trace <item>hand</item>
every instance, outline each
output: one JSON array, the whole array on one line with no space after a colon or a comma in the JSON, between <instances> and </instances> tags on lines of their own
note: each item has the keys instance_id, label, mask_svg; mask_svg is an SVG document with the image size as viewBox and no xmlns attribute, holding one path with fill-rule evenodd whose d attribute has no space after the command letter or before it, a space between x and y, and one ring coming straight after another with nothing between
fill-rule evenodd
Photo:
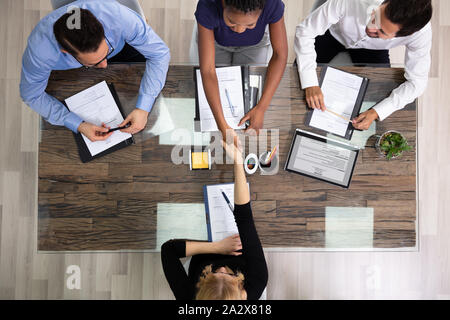
<instances>
[{"instance_id":1,"label":"hand","mask_svg":"<svg viewBox=\"0 0 450 320\"><path fill-rule=\"evenodd\" d=\"M237 145L238 141L238 137L236 132L234 129L227 125L226 127L220 129L220 130L222 134L222 141L229 143L227 144L233 143Z\"/></svg>"},{"instance_id":2,"label":"hand","mask_svg":"<svg viewBox=\"0 0 450 320\"><path fill-rule=\"evenodd\" d=\"M148 117L148 112L145 111L140 109L135 109L130 113L124 121L120 124L117 126L120 127L124 126L128 123L132 123L131 124L128 128L126 128L119 131L132 134L135 134L139 132L144 129L147 123Z\"/></svg>"},{"instance_id":3,"label":"hand","mask_svg":"<svg viewBox=\"0 0 450 320\"><path fill-rule=\"evenodd\" d=\"M309 107L313 109L318 109L323 111L327 110L326 109L324 101L324 97L321 88L318 86L313 86L315 87L310 87L305 89L306 95L306 100Z\"/></svg>"},{"instance_id":4,"label":"hand","mask_svg":"<svg viewBox=\"0 0 450 320\"><path fill-rule=\"evenodd\" d=\"M250 125L245 131L246 133L252 129L256 131L256 134L259 134L259 130L263 128L264 122L264 110L260 108L256 106L248 112L241 120L238 125L239 126L240 126L246 122L244 121L250 120Z\"/></svg>"},{"instance_id":5,"label":"hand","mask_svg":"<svg viewBox=\"0 0 450 320\"><path fill-rule=\"evenodd\" d=\"M87 122L82 122L78 128L78 131L86 136L89 140L93 142L97 141L101 141L105 140L110 137L113 133L113 132L108 133L108 132L110 128L105 126L103 122L101 127L92 124Z\"/></svg>"},{"instance_id":6,"label":"hand","mask_svg":"<svg viewBox=\"0 0 450 320\"><path fill-rule=\"evenodd\" d=\"M229 144L227 142L221 141L222 145L225 150L227 155L232 159L233 159L235 164L243 164L243 160L242 147L238 136L236 134L234 142L235 143Z\"/></svg>"},{"instance_id":7,"label":"hand","mask_svg":"<svg viewBox=\"0 0 450 320\"><path fill-rule=\"evenodd\" d=\"M352 120L353 127L356 129L361 130L368 130L374 120L379 119L379 117L377 113L374 109L371 109L361 114L356 118Z\"/></svg>"},{"instance_id":8,"label":"hand","mask_svg":"<svg viewBox=\"0 0 450 320\"><path fill-rule=\"evenodd\" d=\"M237 250L241 250L242 249L242 245L239 234L236 234L217 242L215 242L215 251L217 254L238 256L243 254L241 253L243 252L237 252Z\"/></svg>"}]
</instances>

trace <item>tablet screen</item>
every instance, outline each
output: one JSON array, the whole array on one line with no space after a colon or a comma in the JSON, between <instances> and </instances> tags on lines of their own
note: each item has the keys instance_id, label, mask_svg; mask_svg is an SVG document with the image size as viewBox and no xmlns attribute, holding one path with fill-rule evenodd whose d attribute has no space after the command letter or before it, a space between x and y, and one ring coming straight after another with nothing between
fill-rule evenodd
<instances>
[{"instance_id":1,"label":"tablet screen","mask_svg":"<svg viewBox=\"0 0 450 320\"><path fill-rule=\"evenodd\" d=\"M286 166L286 170L331 183L348 188L351 179L359 150L347 145L318 136L298 130L295 134Z\"/></svg>"}]
</instances>

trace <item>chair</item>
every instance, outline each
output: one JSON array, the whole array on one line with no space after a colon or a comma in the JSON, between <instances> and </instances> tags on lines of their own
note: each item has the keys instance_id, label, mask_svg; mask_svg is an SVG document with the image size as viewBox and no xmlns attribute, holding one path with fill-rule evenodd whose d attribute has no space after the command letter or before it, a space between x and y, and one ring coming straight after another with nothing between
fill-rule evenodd
<instances>
[{"instance_id":1,"label":"chair","mask_svg":"<svg viewBox=\"0 0 450 320\"><path fill-rule=\"evenodd\" d=\"M198 26L196 21L194 21L194 24L192 33L190 46L189 51L189 62L194 65L198 65L199 64L198 45Z\"/></svg>"},{"instance_id":2,"label":"chair","mask_svg":"<svg viewBox=\"0 0 450 320\"><path fill-rule=\"evenodd\" d=\"M144 18L145 21L145 16L144 12L141 6L140 5L138 0L115 0L118 2L136 12ZM72 2L74 2L74 0L51 0L51 5L52 3L53 10L55 10Z\"/></svg>"},{"instance_id":3,"label":"chair","mask_svg":"<svg viewBox=\"0 0 450 320\"><path fill-rule=\"evenodd\" d=\"M341 66L344 65L353 65L351 58L348 52L341 52L333 58L330 62L329 65ZM313 12L314 11L327 2L327 0L316 0L312 7L311 12Z\"/></svg>"}]
</instances>

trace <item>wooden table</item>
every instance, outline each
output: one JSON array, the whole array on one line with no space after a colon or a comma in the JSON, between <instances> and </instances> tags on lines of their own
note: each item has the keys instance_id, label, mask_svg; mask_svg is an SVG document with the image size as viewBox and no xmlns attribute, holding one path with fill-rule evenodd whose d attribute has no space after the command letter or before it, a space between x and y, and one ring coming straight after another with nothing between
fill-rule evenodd
<instances>
[{"instance_id":1,"label":"wooden table","mask_svg":"<svg viewBox=\"0 0 450 320\"><path fill-rule=\"evenodd\" d=\"M203 203L202 187L206 184L233 182L232 165L213 165L212 171L190 171L188 165L173 165L170 157L173 146L159 144L158 137L136 136L137 144L86 164L80 162L72 132L64 128L44 123L39 151L38 216L38 249L44 251L121 250L156 250L157 203ZM374 138L370 139L358 159L351 185L348 190L308 178L288 173L283 170L292 137L296 128L312 131L304 125L306 109L303 90L299 90L298 74L294 67L288 66L279 88L265 117L265 128L279 129L281 170L275 176L262 176L258 174L248 177L250 183L253 212L258 232L264 248L311 248L319 250L331 247L326 238L335 226L327 215L327 208L372 208L372 227L361 231L348 220L349 232L362 232L364 237L370 236L369 247L378 249L399 248L416 249L416 123L417 115L415 102L377 125L377 134L393 129L402 132L414 149L397 160L388 162L379 157L374 148ZM87 70L53 71L46 92L61 100L103 80L114 83L120 99L127 112L134 108L144 68L143 64L111 65L105 70ZM366 101L381 101L404 80L402 69L344 67L347 71L370 78L371 82L366 97ZM166 85L162 93L165 98L194 98L193 68L189 66L172 66L169 70ZM252 73L263 74L266 68L252 67ZM157 117L153 111L148 122L150 127Z\"/></svg>"}]
</instances>

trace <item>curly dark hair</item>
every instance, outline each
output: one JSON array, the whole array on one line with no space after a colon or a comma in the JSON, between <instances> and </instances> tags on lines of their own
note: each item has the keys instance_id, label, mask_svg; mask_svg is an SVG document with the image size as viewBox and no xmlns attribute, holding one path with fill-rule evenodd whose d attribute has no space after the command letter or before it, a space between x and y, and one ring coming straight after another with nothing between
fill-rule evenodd
<instances>
[{"instance_id":1,"label":"curly dark hair","mask_svg":"<svg viewBox=\"0 0 450 320\"><path fill-rule=\"evenodd\" d=\"M231 7L235 9L243 12L246 13L264 9L265 3L266 5L266 0L225 0L225 6L227 7Z\"/></svg>"},{"instance_id":2,"label":"curly dark hair","mask_svg":"<svg viewBox=\"0 0 450 320\"><path fill-rule=\"evenodd\" d=\"M392 22L401 26L401 29L397 33L396 37L402 37L411 35L425 27L431 19L433 13L432 0L385 0L383 4L387 4L385 11L386 17Z\"/></svg>"}]
</instances>

